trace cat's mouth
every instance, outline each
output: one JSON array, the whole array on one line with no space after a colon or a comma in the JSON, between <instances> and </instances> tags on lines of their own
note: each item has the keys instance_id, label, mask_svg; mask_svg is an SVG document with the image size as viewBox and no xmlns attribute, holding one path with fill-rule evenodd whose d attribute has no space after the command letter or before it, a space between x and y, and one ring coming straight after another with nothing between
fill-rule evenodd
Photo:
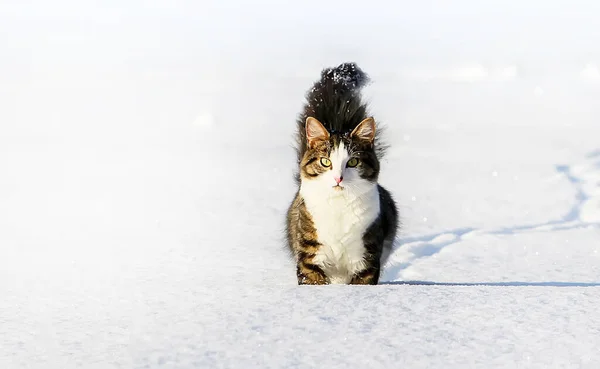
<instances>
[{"instance_id":1,"label":"cat's mouth","mask_svg":"<svg viewBox=\"0 0 600 369\"><path fill-rule=\"evenodd\" d=\"M344 187L339 185L334 185L336 186L332 186L335 191L340 191L344 190Z\"/></svg>"}]
</instances>

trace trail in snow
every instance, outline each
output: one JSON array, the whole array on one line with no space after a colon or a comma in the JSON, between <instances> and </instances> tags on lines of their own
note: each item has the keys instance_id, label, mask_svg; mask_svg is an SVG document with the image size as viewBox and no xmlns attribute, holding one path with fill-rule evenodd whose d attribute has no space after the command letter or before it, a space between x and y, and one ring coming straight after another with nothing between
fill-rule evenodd
<instances>
[{"instance_id":1,"label":"trail in snow","mask_svg":"<svg viewBox=\"0 0 600 369\"><path fill-rule=\"evenodd\" d=\"M556 169L558 173L565 175L576 191L576 201L574 205L562 219L552 220L542 223L519 225L494 229L472 228L461 228L420 237L400 237L396 244L396 249L391 255L381 281L397 281L392 283L416 283L401 281L401 272L418 260L432 256L458 243L465 238L486 235L499 235L516 234L530 232L549 232L589 227L600 227L600 150L591 152L582 162L571 165L557 165ZM548 286L600 286L600 283L543 282L533 285ZM530 282L483 283L467 284L441 283L445 285L532 285ZM415 284L437 284L439 283L422 281Z\"/></svg>"}]
</instances>

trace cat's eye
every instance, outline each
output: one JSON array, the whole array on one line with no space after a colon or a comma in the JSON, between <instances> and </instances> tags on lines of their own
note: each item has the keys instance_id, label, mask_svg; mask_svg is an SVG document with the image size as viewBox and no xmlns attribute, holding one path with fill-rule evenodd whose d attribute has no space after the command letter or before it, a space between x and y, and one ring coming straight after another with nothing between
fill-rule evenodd
<instances>
[{"instance_id":1,"label":"cat's eye","mask_svg":"<svg viewBox=\"0 0 600 369\"><path fill-rule=\"evenodd\" d=\"M359 161L357 158L351 158L347 163L347 167L356 167L358 165Z\"/></svg>"},{"instance_id":2,"label":"cat's eye","mask_svg":"<svg viewBox=\"0 0 600 369\"><path fill-rule=\"evenodd\" d=\"M325 167L327 167L331 166L331 162L328 158L324 158L324 157L320 159L320 163Z\"/></svg>"}]
</instances>

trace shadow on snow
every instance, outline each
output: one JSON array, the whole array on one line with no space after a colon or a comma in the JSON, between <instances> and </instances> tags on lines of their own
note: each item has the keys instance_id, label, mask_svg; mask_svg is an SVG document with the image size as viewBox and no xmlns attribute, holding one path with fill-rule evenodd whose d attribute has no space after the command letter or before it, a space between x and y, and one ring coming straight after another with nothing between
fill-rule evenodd
<instances>
[{"instance_id":1,"label":"shadow on snow","mask_svg":"<svg viewBox=\"0 0 600 369\"><path fill-rule=\"evenodd\" d=\"M404 285L447 286L481 286L504 287L600 287L600 282L558 282L554 281L546 282L521 282L517 281L505 282L480 282L466 283L444 282L424 281L420 281L399 281L381 282L380 285Z\"/></svg>"}]
</instances>

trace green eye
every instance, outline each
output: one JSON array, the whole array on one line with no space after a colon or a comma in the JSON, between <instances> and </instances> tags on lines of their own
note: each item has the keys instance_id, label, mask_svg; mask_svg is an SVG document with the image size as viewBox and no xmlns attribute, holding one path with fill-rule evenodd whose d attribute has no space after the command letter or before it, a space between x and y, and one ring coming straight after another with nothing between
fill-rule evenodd
<instances>
[{"instance_id":1,"label":"green eye","mask_svg":"<svg viewBox=\"0 0 600 369\"><path fill-rule=\"evenodd\" d=\"M329 159L325 158L321 158L320 161L321 165L325 166L323 167L327 167L331 166L331 161Z\"/></svg>"},{"instance_id":2,"label":"green eye","mask_svg":"<svg viewBox=\"0 0 600 369\"><path fill-rule=\"evenodd\" d=\"M357 158L351 158L347 163L347 167L356 167L358 165L359 161Z\"/></svg>"}]
</instances>

